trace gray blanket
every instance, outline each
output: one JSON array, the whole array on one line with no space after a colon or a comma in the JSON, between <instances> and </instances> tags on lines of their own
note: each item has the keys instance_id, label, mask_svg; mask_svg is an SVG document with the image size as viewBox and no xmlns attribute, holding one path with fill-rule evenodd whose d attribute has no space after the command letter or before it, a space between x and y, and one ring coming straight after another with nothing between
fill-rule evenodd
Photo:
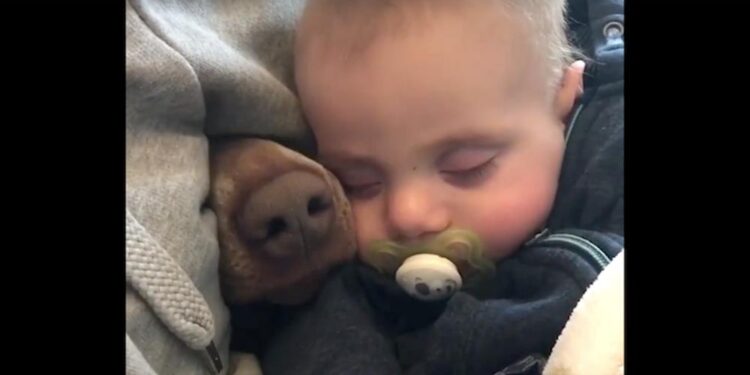
<instances>
[{"instance_id":1,"label":"gray blanket","mask_svg":"<svg viewBox=\"0 0 750 375\"><path fill-rule=\"evenodd\" d=\"M128 354L128 373L149 373L148 367L158 374L212 374L212 364L204 348L210 344L215 346L225 374L228 368L229 315L218 289L218 251L215 216L205 204L209 188L208 136L248 135L274 139L303 152L312 152L312 138L304 124L292 86L291 54L292 30L304 2L300 0L211 0L126 0L126 172L127 246L126 335ZM189 299L187 306L174 302ZM191 296L171 299L177 294Z\"/></svg>"}]
</instances>

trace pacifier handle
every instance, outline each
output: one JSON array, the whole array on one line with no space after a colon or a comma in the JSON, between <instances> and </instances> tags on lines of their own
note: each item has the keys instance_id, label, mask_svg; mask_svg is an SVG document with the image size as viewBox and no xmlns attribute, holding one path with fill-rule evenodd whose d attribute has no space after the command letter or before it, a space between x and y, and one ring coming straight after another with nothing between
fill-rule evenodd
<instances>
[{"instance_id":1,"label":"pacifier handle","mask_svg":"<svg viewBox=\"0 0 750 375\"><path fill-rule=\"evenodd\" d=\"M433 254L419 254L408 257L397 270L395 275L397 282L406 293L417 299L425 301L435 301L449 298L462 287L462 279L455 264L447 258Z\"/></svg>"}]
</instances>

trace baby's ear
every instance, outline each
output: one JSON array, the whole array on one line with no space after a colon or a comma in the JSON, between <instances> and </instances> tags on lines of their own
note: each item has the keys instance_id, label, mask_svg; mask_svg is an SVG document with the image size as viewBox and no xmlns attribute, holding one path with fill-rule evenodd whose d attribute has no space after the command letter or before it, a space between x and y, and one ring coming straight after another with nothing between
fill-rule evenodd
<instances>
[{"instance_id":1,"label":"baby's ear","mask_svg":"<svg viewBox=\"0 0 750 375\"><path fill-rule=\"evenodd\" d=\"M583 92L583 74L585 67L585 62L580 60L571 64L564 72L561 83L558 89L555 102L555 107L556 115L564 122L568 116L574 105L576 100Z\"/></svg>"}]
</instances>

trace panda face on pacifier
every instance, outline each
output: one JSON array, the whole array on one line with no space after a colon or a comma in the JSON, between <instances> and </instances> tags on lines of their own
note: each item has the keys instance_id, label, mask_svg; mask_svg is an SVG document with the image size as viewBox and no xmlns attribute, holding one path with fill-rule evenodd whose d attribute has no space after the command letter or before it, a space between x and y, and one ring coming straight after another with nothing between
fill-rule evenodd
<instances>
[{"instance_id":1,"label":"panda face on pacifier","mask_svg":"<svg viewBox=\"0 0 750 375\"><path fill-rule=\"evenodd\" d=\"M396 271L396 280L406 293L417 299L427 301L434 301L448 298L460 289L462 285L462 280L455 265L448 259L432 254L418 254L407 259L400 268Z\"/></svg>"},{"instance_id":2,"label":"panda face on pacifier","mask_svg":"<svg viewBox=\"0 0 750 375\"><path fill-rule=\"evenodd\" d=\"M448 279L426 281L419 277L415 277L413 281L402 283L402 288L406 284L405 290L407 290L407 293L416 298L423 300L437 300L446 298L452 295L458 289L456 280Z\"/></svg>"}]
</instances>

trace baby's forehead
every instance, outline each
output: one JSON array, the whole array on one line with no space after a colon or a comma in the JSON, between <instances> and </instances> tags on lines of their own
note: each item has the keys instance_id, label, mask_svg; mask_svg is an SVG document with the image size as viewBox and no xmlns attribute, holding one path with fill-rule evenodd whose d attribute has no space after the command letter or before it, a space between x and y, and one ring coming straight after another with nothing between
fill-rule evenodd
<instances>
[{"instance_id":1,"label":"baby's forehead","mask_svg":"<svg viewBox=\"0 0 750 375\"><path fill-rule=\"evenodd\" d=\"M471 0L451 1L400 1L395 2L373 1L339 1L313 0L306 10L299 25L296 44L296 56L303 56L310 52L336 56L350 60L361 58L375 45L395 39L417 38L449 29L453 33L459 33L471 38L484 38L493 39L493 43L502 44L514 39L529 39L529 47L542 44L531 31L527 16L521 14L516 10L503 4L508 1L475 1Z\"/></svg>"},{"instance_id":2,"label":"baby's forehead","mask_svg":"<svg viewBox=\"0 0 750 375\"><path fill-rule=\"evenodd\" d=\"M421 84L439 93L451 88L477 85L477 74L481 74L479 83L490 81L502 91L521 75L544 76L550 60L543 57L535 47L536 43L530 39L530 34L517 19L488 16L471 23L447 14L433 15L434 22L397 35L378 35L362 41L368 47L355 50L351 50L354 36L339 28L340 36L334 35L330 38L310 38L311 42L305 49L296 54L296 77L301 86L314 87L318 96L321 89L332 90L339 88L346 90L365 87L369 92L389 83L392 77L403 76L398 85ZM384 80L371 81L377 76L385 78Z\"/></svg>"}]
</instances>

